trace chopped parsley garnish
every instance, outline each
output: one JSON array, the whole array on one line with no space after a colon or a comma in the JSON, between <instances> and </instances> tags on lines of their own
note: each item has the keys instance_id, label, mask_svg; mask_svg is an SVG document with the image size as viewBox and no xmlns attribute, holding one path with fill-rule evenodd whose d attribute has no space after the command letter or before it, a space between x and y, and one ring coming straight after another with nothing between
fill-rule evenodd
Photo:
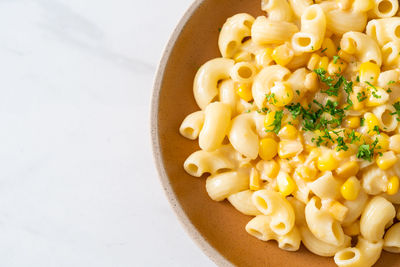
<instances>
[{"instance_id":1,"label":"chopped parsley garnish","mask_svg":"<svg viewBox=\"0 0 400 267\"><path fill-rule=\"evenodd\" d=\"M300 95L300 91L298 90L296 90L297 95Z\"/></svg>"},{"instance_id":2,"label":"chopped parsley garnish","mask_svg":"<svg viewBox=\"0 0 400 267\"><path fill-rule=\"evenodd\" d=\"M395 83L396 82L392 80L388 82L387 85L390 85Z\"/></svg>"},{"instance_id":3,"label":"chopped parsley garnish","mask_svg":"<svg viewBox=\"0 0 400 267\"><path fill-rule=\"evenodd\" d=\"M350 144L352 144L357 141L360 141L361 137L356 135L356 134L355 130L351 130L353 131L349 134L348 135L349 141L350 139Z\"/></svg>"},{"instance_id":4,"label":"chopped parsley garnish","mask_svg":"<svg viewBox=\"0 0 400 267\"><path fill-rule=\"evenodd\" d=\"M328 48L325 48L322 50L321 51L323 54L327 49Z\"/></svg>"},{"instance_id":5,"label":"chopped parsley garnish","mask_svg":"<svg viewBox=\"0 0 400 267\"><path fill-rule=\"evenodd\" d=\"M275 97L275 93L268 93L270 94L266 94L266 99L268 103L272 103L271 102L274 104L278 102L277 101ZM272 98L272 102L271 100Z\"/></svg>"},{"instance_id":6,"label":"chopped parsley garnish","mask_svg":"<svg viewBox=\"0 0 400 267\"><path fill-rule=\"evenodd\" d=\"M396 115L398 116L397 120L400 121L400 102L397 102L393 104L393 108L394 107L396 111L390 114L392 115Z\"/></svg>"},{"instance_id":7,"label":"chopped parsley garnish","mask_svg":"<svg viewBox=\"0 0 400 267\"><path fill-rule=\"evenodd\" d=\"M378 126L376 125L375 125L372 130L372 132L377 132L375 133L380 134L380 131Z\"/></svg>"},{"instance_id":8,"label":"chopped parsley garnish","mask_svg":"<svg viewBox=\"0 0 400 267\"><path fill-rule=\"evenodd\" d=\"M364 118L360 118L360 126L364 126L365 119Z\"/></svg>"},{"instance_id":9,"label":"chopped parsley garnish","mask_svg":"<svg viewBox=\"0 0 400 267\"><path fill-rule=\"evenodd\" d=\"M391 88L389 88L385 91L388 93L391 93L392 92Z\"/></svg>"},{"instance_id":10,"label":"chopped parsley garnish","mask_svg":"<svg viewBox=\"0 0 400 267\"><path fill-rule=\"evenodd\" d=\"M382 97L381 96L376 94L376 92L374 91L372 91L373 98L374 97L378 99Z\"/></svg>"},{"instance_id":11,"label":"chopped parsley garnish","mask_svg":"<svg viewBox=\"0 0 400 267\"><path fill-rule=\"evenodd\" d=\"M374 91L377 91L377 88L368 81L365 81L365 83L369 85L373 90L374 88Z\"/></svg>"},{"instance_id":12,"label":"chopped parsley garnish","mask_svg":"<svg viewBox=\"0 0 400 267\"><path fill-rule=\"evenodd\" d=\"M271 130L265 130L268 132L276 132L274 133L278 134L281 128L281 124L282 120L284 113L283 115L283 110L279 111L276 111L274 117L274 122L268 127L275 127Z\"/></svg>"},{"instance_id":13,"label":"chopped parsley garnish","mask_svg":"<svg viewBox=\"0 0 400 267\"><path fill-rule=\"evenodd\" d=\"M344 141L344 138L342 137L338 137L336 141L337 141L338 145L337 144L336 150L339 151L344 150L342 151L347 151L349 148Z\"/></svg>"},{"instance_id":14,"label":"chopped parsley garnish","mask_svg":"<svg viewBox=\"0 0 400 267\"><path fill-rule=\"evenodd\" d=\"M366 92L358 92L357 94L357 98L359 102L361 102L367 99L367 97L365 93Z\"/></svg>"},{"instance_id":15,"label":"chopped parsley garnish","mask_svg":"<svg viewBox=\"0 0 400 267\"><path fill-rule=\"evenodd\" d=\"M370 145L365 143L358 148L357 157L357 158L366 160L371 161L374 155L374 151L378 142L378 139L374 139L376 140L371 144Z\"/></svg>"},{"instance_id":16,"label":"chopped parsley garnish","mask_svg":"<svg viewBox=\"0 0 400 267\"><path fill-rule=\"evenodd\" d=\"M340 57L336 55L334 56L333 57L333 63L336 64L337 62L340 58Z\"/></svg>"}]
</instances>

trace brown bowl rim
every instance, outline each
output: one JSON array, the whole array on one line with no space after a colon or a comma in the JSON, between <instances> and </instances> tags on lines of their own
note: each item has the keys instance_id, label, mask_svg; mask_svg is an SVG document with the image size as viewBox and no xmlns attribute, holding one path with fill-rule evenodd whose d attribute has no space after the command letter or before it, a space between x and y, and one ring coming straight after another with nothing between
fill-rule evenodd
<instances>
[{"instance_id":1,"label":"brown bowl rim","mask_svg":"<svg viewBox=\"0 0 400 267\"><path fill-rule=\"evenodd\" d=\"M160 148L160 143L158 129L158 121L159 97L166 67L174 46L180 35L182 30L197 8L202 4L203 0L195 0L185 12L183 16L178 23L173 32L163 51L162 56L155 73L153 89L151 99L150 124L153 160L156 166L157 172L163 188L163 190L179 221L185 230L200 249L215 263L219 266L227 267L235 266L221 255L215 248L210 245L191 222L176 197L163 164L163 160Z\"/></svg>"}]
</instances>

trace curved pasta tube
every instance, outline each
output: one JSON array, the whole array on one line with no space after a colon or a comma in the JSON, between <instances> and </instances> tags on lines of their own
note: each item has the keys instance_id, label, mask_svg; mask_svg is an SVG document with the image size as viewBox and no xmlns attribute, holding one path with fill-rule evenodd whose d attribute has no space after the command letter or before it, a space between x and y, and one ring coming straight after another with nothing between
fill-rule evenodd
<instances>
[{"instance_id":1,"label":"curved pasta tube","mask_svg":"<svg viewBox=\"0 0 400 267\"><path fill-rule=\"evenodd\" d=\"M376 242L382 239L385 229L386 224L392 220L395 217L396 213L395 209L392 203L391 203L384 198L380 196L376 196L370 200L366 206L361 216L360 223L360 231L363 237L368 240L372 242Z\"/></svg>"},{"instance_id":2,"label":"curved pasta tube","mask_svg":"<svg viewBox=\"0 0 400 267\"><path fill-rule=\"evenodd\" d=\"M234 64L234 60L222 58L216 58L209 61L202 65L195 76L193 89L196 102L199 107L203 109L217 96L218 92L218 81L230 78L230 72Z\"/></svg>"},{"instance_id":3,"label":"curved pasta tube","mask_svg":"<svg viewBox=\"0 0 400 267\"><path fill-rule=\"evenodd\" d=\"M193 153L188 157L184 163L184 168L187 173L191 175L196 177L200 177L206 173L214 174L220 171L225 170L231 170L235 168L239 165L239 162L234 158L235 152L234 148L230 145L225 145L213 152L209 152L202 150L197 151Z\"/></svg>"},{"instance_id":4,"label":"curved pasta tube","mask_svg":"<svg viewBox=\"0 0 400 267\"><path fill-rule=\"evenodd\" d=\"M287 198L287 199L291 205L294 211L295 215L295 224L298 226L302 226L306 225L305 212L305 204L302 202L293 197L292 197Z\"/></svg>"},{"instance_id":5,"label":"curved pasta tube","mask_svg":"<svg viewBox=\"0 0 400 267\"><path fill-rule=\"evenodd\" d=\"M305 52L311 52L320 49L325 35L326 25L326 19L323 9L318 5L312 5L306 9L301 17L301 31L293 35L292 40L292 46L296 51Z\"/></svg>"},{"instance_id":6,"label":"curved pasta tube","mask_svg":"<svg viewBox=\"0 0 400 267\"><path fill-rule=\"evenodd\" d=\"M375 3L374 8L368 13L372 16L370 17L386 18L393 17L397 12L399 8L399 5L398 0L375 0Z\"/></svg>"},{"instance_id":7,"label":"curved pasta tube","mask_svg":"<svg viewBox=\"0 0 400 267\"><path fill-rule=\"evenodd\" d=\"M326 211L321 210L317 207L318 201L317 197L313 197L307 204L305 210L305 215L307 223L310 230L317 238L326 243L336 246L341 246L344 242L344 233L342 228L340 224Z\"/></svg>"},{"instance_id":8,"label":"curved pasta tube","mask_svg":"<svg viewBox=\"0 0 400 267\"><path fill-rule=\"evenodd\" d=\"M382 48L383 63L385 66L389 66L398 65L400 60L400 55L399 57L400 51L400 41L393 41L385 44Z\"/></svg>"},{"instance_id":9,"label":"curved pasta tube","mask_svg":"<svg viewBox=\"0 0 400 267\"><path fill-rule=\"evenodd\" d=\"M345 10L337 9L331 9L325 12L327 25L327 29L333 33L338 35L342 35L347 32L353 31L356 32L363 32L367 24L367 14L363 12L357 12Z\"/></svg>"},{"instance_id":10,"label":"curved pasta tube","mask_svg":"<svg viewBox=\"0 0 400 267\"><path fill-rule=\"evenodd\" d=\"M365 191L366 192L371 195L376 195L386 191L388 183L388 177L387 173L375 165L370 167L369 167L363 172L361 180L361 184Z\"/></svg>"},{"instance_id":11,"label":"curved pasta tube","mask_svg":"<svg viewBox=\"0 0 400 267\"><path fill-rule=\"evenodd\" d=\"M240 83L251 83L257 71L255 66L251 63L247 62L240 62L235 64L233 68L231 70L231 76L234 81Z\"/></svg>"},{"instance_id":12,"label":"curved pasta tube","mask_svg":"<svg viewBox=\"0 0 400 267\"><path fill-rule=\"evenodd\" d=\"M270 217L263 215L259 215L254 218L247 224L245 228L248 233L253 236L263 241L275 240L278 242L279 248L289 251L296 251L299 249L301 240L300 234L297 227L293 227L293 229L288 233L284 235L279 235L274 232L270 227L271 220Z\"/></svg>"},{"instance_id":13,"label":"curved pasta tube","mask_svg":"<svg viewBox=\"0 0 400 267\"><path fill-rule=\"evenodd\" d=\"M380 129L384 130L385 131L390 132L395 130L398 124L397 117L390 114L394 114L396 113L396 109L391 105L380 105L372 110L372 113L377 117Z\"/></svg>"},{"instance_id":14,"label":"curved pasta tube","mask_svg":"<svg viewBox=\"0 0 400 267\"><path fill-rule=\"evenodd\" d=\"M237 93L235 91L235 84L233 80L225 80L220 84L219 89L219 98L220 102L228 104L231 108L231 110L232 118L236 113L236 106L238 99Z\"/></svg>"},{"instance_id":15,"label":"curved pasta tube","mask_svg":"<svg viewBox=\"0 0 400 267\"><path fill-rule=\"evenodd\" d=\"M229 140L234 148L239 152L247 157L251 159L256 159L258 155L259 147L259 138L256 132L256 128L253 114L247 113L249 114L243 114L239 115L232 120L231 128L228 135Z\"/></svg>"},{"instance_id":16,"label":"curved pasta tube","mask_svg":"<svg viewBox=\"0 0 400 267\"><path fill-rule=\"evenodd\" d=\"M203 127L199 135L199 145L203 150L208 151L213 151L221 146L222 142L226 135L230 124L231 118L231 110L230 106L224 103L219 102L215 102L208 105L205 110L205 118Z\"/></svg>"},{"instance_id":17,"label":"curved pasta tube","mask_svg":"<svg viewBox=\"0 0 400 267\"><path fill-rule=\"evenodd\" d=\"M378 78L378 82L377 85L385 89L390 88L391 86L392 81L398 81L400 78L400 74L398 71L394 70L390 70L382 72L381 72Z\"/></svg>"},{"instance_id":18,"label":"curved pasta tube","mask_svg":"<svg viewBox=\"0 0 400 267\"><path fill-rule=\"evenodd\" d=\"M400 41L400 17L395 17L393 18L377 19L369 21L367 25L366 30L367 35L371 37L376 40L381 47L389 42L396 41Z\"/></svg>"},{"instance_id":19,"label":"curved pasta tube","mask_svg":"<svg viewBox=\"0 0 400 267\"><path fill-rule=\"evenodd\" d=\"M337 199L341 197L340 190L340 188L342 183L337 180L333 177L332 172L326 172L325 174L318 178L316 180L309 184L309 186L312 192L317 196L322 199L327 199L325 198L333 199Z\"/></svg>"},{"instance_id":20,"label":"curved pasta tube","mask_svg":"<svg viewBox=\"0 0 400 267\"><path fill-rule=\"evenodd\" d=\"M355 51L354 55L356 56L357 60L361 62L365 62L370 61L379 65L379 67L382 63L382 58L381 51L376 41L369 36L363 33L357 32L348 32L343 35L340 45L342 49L346 52L346 51L349 46L349 44L354 43L355 47Z\"/></svg>"},{"instance_id":21,"label":"curved pasta tube","mask_svg":"<svg viewBox=\"0 0 400 267\"><path fill-rule=\"evenodd\" d=\"M324 242L319 239L313 235L313 233L309 230L307 226L304 225L299 227L300 232L302 241L304 245L308 250L317 255L325 257L329 257L334 256L337 252L346 247L350 246L351 240L350 236L345 235L343 244L339 246L332 245Z\"/></svg>"},{"instance_id":22,"label":"curved pasta tube","mask_svg":"<svg viewBox=\"0 0 400 267\"><path fill-rule=\"evenodd\" d=\"M227 172L219 174L213 175L207 178L206 183L206 190L212 200L217 201L221 201L233 194L248 189L249 185L249 175L243 172L231 171L233 172Z\"/></svg>"},{"instance_id":23,"label":"curved pasta tube","mask_svg":"<svg viewBox=\"0 0 400 267\"><path fill-rule=\"evenodd\" d=\"M393 253L400 253L400 223L397 223L392 226L389 229L386 233L384 238L384 242L383 249L386 251Z\"/></svg>"},{"instance_id":24,"label":"curved pasta tube","mask_svg":"<svg viewBox=\"0 0 400 267\"><path fill-rule=\"evenodd\" d=\"M335 254L334 259L335 263L340 267L370 267L376 263L379 258L382 251L383 243L383 239L375 243L368 241L360 236L359 235L358 240L356 247L352 248L351 247L343 249L339 251Z\"/></svg>"},{"instance_id":25,"label":"curved pasta tube","mask_svg":"<svg viewBox=\"0 0 400 267\"><path fill-rule=\"evenodd\" d=\"M301 17L304 12L307 8L308 7L313 4L313 1L311 0L289 0L290 5L293 10L294 14L299 18Z\"/></svg>"},{"instance_id":26,"label":"curved pasta tube","mask_svg":"<svg viewBox=\"0 0 400 267\"><path fill-rule=\"evenodd\" d=\"M228 200L237 210L246 215L252 215L254 216L263 214L256 208L257 207L253 204L252 199L253 191L249 190L245 190L231 195L228 198Z\"/></svg>"},{"instance_id":27,"label":"curved pasta tube","mask_svg":"<svg viewBox=\"0 0 400 267\"><path fill-rule=\"evenodd\" d=\"M361 189L356 199L351 201L346 199L343 203L343 205L347 207L348 211L342 223L343 226L348 226L355 222L360 216L362 212L363 211L368 199L368 196L363 189Z\"/></svg>"},{"instance_id":28,"label":"curved pasta tube","mask_svg":"<svg viewBox=\"0 0 400 267\"><path fill-rule=\"evenodd\" d=\"M256 76L253 83L252 88L252 93L254 101L258 108L263 108L267 93L270 93L270 89L274 86L275 82L283 81L288 78L290 74L289 70L281 66L277 65L272 65L274 66L269 66L262 69Z\"/></svg>"},{"instance_id":29,"label":"curved pasta tube","mask_svg":"<svg viewBox=\"0 0 400 267\"><path fill-rule=\"evenodd\" d=\"M271 217L271 221L270 226L273 232L279 235L284 235L290 232L294 226L295 220L294 210L288 201L280 193L273 191L264 190L260 190L253 193L252 200L255 205L262 213Z\"/></svg>"},{"instance_id":30,"label":"curved pasta tube","mask_svg":"<svg viewBox=\"0 0 400 267\"><path fill-rule=\"evenodd\" d=\"M179 130L182 136L183 136L189 139L194 140L197 138L203 126L205 116L203 111L198 111L190 114L185 118L181 125Z\"/></svg>"},{"instance_id":31,"label":"curved pasta tube","mask_svg":"<svg viewBox=\"0 0 400 267\"><path fill-rule=\"evenodd\" d=\"M293 17L293 13L291 8L288 2L287 1L275 0L262 0L261 3L261 9L266 12L268 13L268 18L275 21L292 21Z\"/></svg>"},{"instance_id":32,"label":"curved pasta tube","mask_svg":"<svg viewBox=\"0 0 400 267\"><path fill-rule=\"evenodd\" d=\"M245 13L240 13L242 14L237 14L227 19L224 25L222 26L218 41L219 49L221 53L224 58L232 58L235 54L242 43L242 40L246 37L251 36L251 28L254 21L254 17L250 15Z\"/></svg>"},{"instance_id":33,"label":"curved pasta tube","mask_svg":"<svg viewBox=\"0 0 400 267\"><path fill-rule=\"evenodd\" d=\"M267 44L281 44L285 42L290 40L290 39L294 33L298 32L298 27L294 24L289 22L283 21L275 21L267 19L265 16L260 16L255 19L252 27L251 32L252 39L255 43L260 45Z\"/></svg>"}]
</instances>

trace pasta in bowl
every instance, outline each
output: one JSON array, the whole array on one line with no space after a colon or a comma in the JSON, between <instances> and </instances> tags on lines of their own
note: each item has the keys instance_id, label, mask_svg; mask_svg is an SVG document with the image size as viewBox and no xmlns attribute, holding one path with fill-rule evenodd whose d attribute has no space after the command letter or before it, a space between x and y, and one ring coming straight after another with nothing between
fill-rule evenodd
<instances>
[{"instance_id":1,"label":"pasta in bowl","mask_svg":"<svg viewBox=\"0 0 400 267\"><path fill-rule=\"evenodd\" d=\"M200 179L192 179L197 189L179 191L187 206L197 201L190 198L195 194L208 197L221 204L207 202L207 213L197 213L214 218L209 224L221 230L217 222L229 218L222 215L236 216L228 203L243 215L240 219L221 223L235 229L215 238L210 244L221 251L223 241L238 238L237 246L250 250L262 251L262 243L275 253L269 240L275 240L285 257L303 258L303 266L313 266L318 264L344 266L390 266L398 262L396 253L400 252L398 213L400 165L399 157L400 149L400 109L399 58L400 18L396 16L398 9L398 1L335 1L271 0L261 1L261 13L239 9L223 19L216 43L220 54L206 58L194 72L192 94L185 93L185 100L179 106L181 117L186 102L195 101L197 108L180 121L181 125L173 129L191 141L177 147L190 153L179 155L186 173ZM289 260L280 258L272 259L266 254L251 258L239 259L228 252L220 252L234 264L243 266L289 266ZM195 227L201 232L206 222L201 220ZM313 257L306 253L304 247L316 255L329 258ZM214 230L208 228L205 235L217 234ZM260 3L252 1L246 5L259 7ZM198 218L186 210L190 219ZM163 149L167 159L170 152ZM384 263L379 258L384 253ZM180 190L179 186L174 187L175 192Z\"/></svg>"}]
</instances>

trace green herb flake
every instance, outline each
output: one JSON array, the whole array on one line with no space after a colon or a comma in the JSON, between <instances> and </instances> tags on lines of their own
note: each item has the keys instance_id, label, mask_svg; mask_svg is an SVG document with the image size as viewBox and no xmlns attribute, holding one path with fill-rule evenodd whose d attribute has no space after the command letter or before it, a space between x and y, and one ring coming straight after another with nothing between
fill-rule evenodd
<instances>
[{"instance_id":1,"label":"green herb flake","mask_svg":"<svg viewBox=\"0 0 400 267\"><path fill-rule=\"evenodd\" d=\"M333 57L333 63L336 64L337 62L340 58L340 57L336 55L334 56Z\"/></svg>"},{"instance_id":2,"label":"green herb flake","mask_svg":"<svg viewBox=\"0 0 400 267\"><path fill-rule=\"evenodd\" d=\"M265 130L268 132L276 132L274 133L278 134L281 128L282 119L284 114L283 115L283 110L279 111L276 111L274 117L274 122L268 127L272 127L273 125L273 129L271 130Z\"/></svg>"},{"instance_id":3,"label":"green herb flake","mask_svg":"<svg viewBox=\"0 0 400 267\"><path fill-rule=\"evenodd\" d=\"M388 82L387 85L390 85L396 83L394 82L396 81L392 80Z\"/></svg>"}]
</instances>

